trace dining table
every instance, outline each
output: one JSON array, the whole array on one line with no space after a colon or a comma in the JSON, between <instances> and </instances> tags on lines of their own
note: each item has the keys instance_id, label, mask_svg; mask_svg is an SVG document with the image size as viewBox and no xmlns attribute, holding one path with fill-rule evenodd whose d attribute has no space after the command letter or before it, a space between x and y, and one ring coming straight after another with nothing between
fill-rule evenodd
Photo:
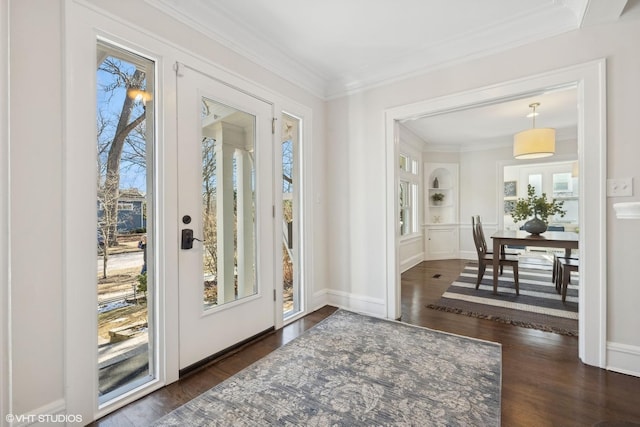
<instances>
[{"instance_id":1,"label":"dining table","mask_svg":"<svg viewBox=\"0 0 640 427\"><path fill-rule=\"evenodd\" d=\"M561 231L549 231L539 234L531 234L522 230L499 230L490 236L493 241L493 254L504 254L503 250L504 245L535 246L539 247L560 248L565 248L565 257L570 257L572 249L578 249L579 245L579 234L575 232ZM493 293L497 294L499 263L499 256L493 256Z\"/></svg>"}]
</instances>

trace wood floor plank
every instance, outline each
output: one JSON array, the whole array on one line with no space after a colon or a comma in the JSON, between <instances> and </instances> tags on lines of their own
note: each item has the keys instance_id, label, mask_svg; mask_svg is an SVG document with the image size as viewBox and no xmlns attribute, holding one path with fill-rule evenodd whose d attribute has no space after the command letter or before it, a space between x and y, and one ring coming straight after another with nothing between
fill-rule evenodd
<instances>
[{"instance_id":1,"label":"wood floor plank","mask_svg":"<svg viewBox=\"0 0 640 427\"><path fill-rule=\"evenodd\" d=\"M462 271L466 262L462 260L445 260L424 262L402 274L402 321L452 333L501 343L503 352L502 405L502 426L590 426L605 421L640 425L640 378L608 371L585 365L578 359L578 339L551 333L426 308L427 304L435 302ZM97 426L146 425L210 388L299 335L334 312L336 307L326 306L274 332L148 396L141 399L91 424Z\"/></svg>"}]
</instances>

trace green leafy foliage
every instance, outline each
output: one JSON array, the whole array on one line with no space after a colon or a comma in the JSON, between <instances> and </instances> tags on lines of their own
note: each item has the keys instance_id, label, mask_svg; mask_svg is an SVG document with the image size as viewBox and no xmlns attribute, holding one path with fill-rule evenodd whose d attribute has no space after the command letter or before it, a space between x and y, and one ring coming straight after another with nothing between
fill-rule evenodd
<instances>
[{"instance_id":1,"label":"green leafy foliage","mask_svg":"<svg viewBox=\"0 0 640 427\"><path fill-rule=\"evenodd\" d=\"M137 289L138 292L142 292L146 297L147 287L147 273L145 272L137 276L138 284L139 282Z\"/></svg>"},{"instance_id":2,"label":"green leafy foliage","mask_svg":"<svg viewBox=\"0 0 640 427\"><path fill-rule=\"evenodd\" d=\"M434 202L437 201L442 201L444 198L444 194L442 193L434 193L431 197Z\"/></svg>"},{"instance_id":3,"label":"green leafy foliage","mask_svg":"<svg viewBox=\"0 0 640 427\"><path fill-rule=\"evenodd\" d=\"M511 214L512 217L515 222L528 219L532 217L536 217L548 224L548 218L553 215L559 214L563 218L567 212L563 208L564 201L558 201L554 198L548 203L546 193L542 193L541 196L535 196L535 187L529 184L527 191L527 198L521 198L517 200L515 207Z\"/></svg>"}]
</instances>

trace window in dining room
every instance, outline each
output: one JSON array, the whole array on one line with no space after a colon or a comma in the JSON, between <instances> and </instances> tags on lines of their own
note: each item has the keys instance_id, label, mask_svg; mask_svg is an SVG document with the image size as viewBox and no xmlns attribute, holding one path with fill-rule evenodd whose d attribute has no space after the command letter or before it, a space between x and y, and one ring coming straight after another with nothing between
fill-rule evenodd
<instances>
[{"instance_id":1,"label":"window in dining room","mask_svg":"<svg viewBox=\"0 0 640 427\"><path fill-rule=\"evenodd\" d=\"M539 196L544 192L549 200L553 198L564 202L563 209L567 210L564 218L557 215L550 218L550 224L562 226L568 231L579 229L579 214L578 210L579 200L579 181L575 166L575 161L563 161L521 165L504 166L504 181L511 184L516 183L516 197L504 197L504 222L505 228L511 228L515 226L511 217L508 207L518 198L526 197L527 185L535 187L535 195Z\"/></svg>"},{"instance_id":2,"label":"window in dining room","mask_svg":"<svg viewBox=\"0 0 640 427\"><path fill-rule=\"evenodd\" d=\"M554 173L552 177L552 182L553 188L552 197L556 199L564 202L563 208L567 211L564 217L554 217L552 221L561 222L578 223L578 203L579 199L578 188L578 180L577 176L573 176L571 172L564 172L560 173Z\"/></svg>"},{"instance_id":3,"label":"window in dining room","mask_svg":"<svg viewBox=\"0 0 640 427\"><path fill-rule=\"evenodd\" d=\"M419 231L418 222L419 215L418 206L419 208L418 197L419 173L417 160L413 159L411 155L407 154L401 154L399 158L399 177L400 181L398 191L400 236L406 236L414 234Z\"/></svg>"}]
</instances>

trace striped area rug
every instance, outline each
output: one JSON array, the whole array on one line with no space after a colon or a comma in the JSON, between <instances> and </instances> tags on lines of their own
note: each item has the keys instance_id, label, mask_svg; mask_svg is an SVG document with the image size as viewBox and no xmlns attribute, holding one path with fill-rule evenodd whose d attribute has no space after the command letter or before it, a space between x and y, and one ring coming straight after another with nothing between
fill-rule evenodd
<instances>
[{"instance_id":1,"label":"striped area rug","mask_svg":"<svg viewBox=\"0 0 640 427\"><path fill-rule=\"evenodd\" d=\"M520 295L516 297L511 268L505 266L503 275L499 276L498 295L493 294L492 276L491 267L487 268L479 289L475 289L478 268L476 264L468 264L462 273L450 286L438 301L434 304L427 305L428 308L508 323L519 326L553 332L565 335L578 336L578 286L579 276L572 273L571 283L568 288L566 302L561 302L561 295L556 292L555 286L551 281L551 271L519 267L519 279Z\"/></svg>"}]
</instances>

